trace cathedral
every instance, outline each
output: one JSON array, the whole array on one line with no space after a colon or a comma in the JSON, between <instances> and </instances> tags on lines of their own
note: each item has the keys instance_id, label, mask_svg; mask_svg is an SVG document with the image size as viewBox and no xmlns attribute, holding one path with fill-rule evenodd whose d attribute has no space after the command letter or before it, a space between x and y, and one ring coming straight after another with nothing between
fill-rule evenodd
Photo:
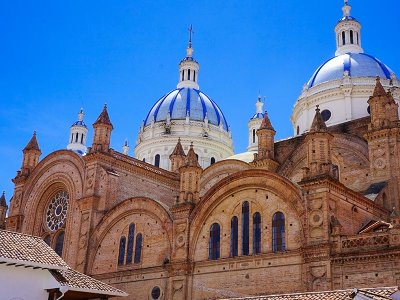
<instances>
[{"instance_id":1,"label":"cathedral","mask_svg":"<svg viewBox=\"0 0 400 300\"><path fill-rule=\"evenodd\" d=\"M107 111L113 108L105 106L90 129L85 123L83 109L79 112L77 121L72 124L66 149L58 150L40 159L41 152L36 132L24 148L21 168L13 180L14 192L8 209L4 195L0 200L0 226L9 230L41 237L50 246L74 269L129 293L128 299L214 299L262 295L397 286L400 282L400 125L399 117L400 82L393 71L378 59L362 50L361 23L351 15L351 5L346 0L341 10L343 14L334 27L336 46L335 56L322 64L302 88L292 113L293 137L275 141L276 132L260 97L256 100L254 116L249 116L247 153L234 153L229 121L215 101L200 89L200 69L190 37L185 57L179 62L179 79L176 88L162 96L149 110L140 127L135 145L135 158L128 155L128 143L120 152L109 147L114 124ZM89 130L93 130L93 141L86 147Z\"/></svg>"}]
</instances>

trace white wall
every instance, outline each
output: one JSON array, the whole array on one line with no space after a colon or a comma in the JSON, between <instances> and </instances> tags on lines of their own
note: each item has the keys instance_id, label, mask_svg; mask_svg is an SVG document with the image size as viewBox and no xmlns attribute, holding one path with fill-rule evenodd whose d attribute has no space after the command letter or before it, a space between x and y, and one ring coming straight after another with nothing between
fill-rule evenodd
<instances>
[{"instance_id":1,"label":"white wall","mask_svg":"<svg viewBox=\"0 0 400 300\"><path fill-rule=\"evenodd\" d=\"M10 266L0 265L0 300L48 300L48 293L45 289L58 286L57 282L48 270L35 269L31 268L26 268L23 266L18 267Z\"/></svg>"}]
</instances>

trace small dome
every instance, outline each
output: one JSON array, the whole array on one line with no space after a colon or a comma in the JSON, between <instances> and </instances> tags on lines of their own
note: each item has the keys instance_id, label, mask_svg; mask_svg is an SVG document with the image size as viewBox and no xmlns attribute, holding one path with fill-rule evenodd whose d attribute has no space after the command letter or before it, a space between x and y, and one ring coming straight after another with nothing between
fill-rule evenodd
<instances>
[{"instance_id":1,"label":"small dome","mask_svg":"<svg viewBox=\"0 0 400 300\"><path fill-rule=\"evenodd\" d=\"M264 113L255 113L251 118L251 120L256 119L263 119L264 117Z\"/></svg>"},{"instance_id":2,"label":"small dome","mask_svg":"<svg viewBox=\"0 0 400 300\"><path fill-rule=\"evenodd\" d=\"M87 128L87 127L83 120L81 121L77 120L79 121L74 122L71 126L81 126Z\"/></svg>"},{"instance_id":3,"label":"small dome","mask_svg":"<svg viewBox=\"0 0 400 300\"><path fill-rule=\"evenodd\" d=\"M144 126L150 125L152 121L159 122L166 121L168 117L169 112L171 120L184 120L188 114L191 120L204 121L207 115L208 123L218 126L222 124L223 128L228 132L228 124L221 110L215 102L198 89L183 87L174 90L168 93L156 102L148 114L144 122Z\"/></svg>"},{"instance_id":4,"label":"small dome","mask_svg":"<svg viewBox=\"0 0 400 300\"><path fill-rule=\"evenodd\" d=\"M392 70L376 58L364 53L347 53L335 57L322 64L313 75L307 84L309 88L328 81L336 80L342 78L345 71L347 71L350 77L379 77L387 79L390 79Z\"/></svg>"}]
</instances>

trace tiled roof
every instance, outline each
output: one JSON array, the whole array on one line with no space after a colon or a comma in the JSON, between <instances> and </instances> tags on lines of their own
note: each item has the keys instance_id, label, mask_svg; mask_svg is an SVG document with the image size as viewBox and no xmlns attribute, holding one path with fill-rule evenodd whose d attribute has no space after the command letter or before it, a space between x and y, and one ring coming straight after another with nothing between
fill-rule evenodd
<instances>
[{"instance_id":1,"label":"tiled roof","mask_svg":"<svg viewBox=\"0 0 400 300\"><path fill-rule=\"evenodd\" d=\"M67 286L69 290L74 291L78 291L83 292L105 294L115 296L127 296L128 294L118 289L111 286L100 281L83 274L71 269L65 270L52 270L51 272L55 279L63 286Z\"/></svg>"},{"instance_id":2,"label":"tiled roof","mask_svg":"<svg viewBox=\"0 0 400 300\"><path fill-rule=\"evenodd\" d=\"M303 293L283 294L279 295L259 296L255 297L233 298L229 300L349 300L354 299L355 294L358 293L367 296L371 299L378 300L389 299L393 299L389 297L398 290L397 287L385 287L383 288L372 288L356 290L349 289L347 290L339 290L320 292L307 292Z\"/></svg>"},{"instance_id":3,"label":"tiled roof","mask_svg":"<svg viewBox=\"0 0 400 300\"><path fill-rule=\"evenodd\" d=\"M106 104L105 104L101 113L93 125L98 124L104 124L112 126L112 124L109 117Z\"/></svg>"},{"instance_id":4,"label":"tiled roof","mask_svg":"<svg viewBox=\"0 0 400 300\"><path fill-rule=\"evenodd\" d=\"M33 134L32 138L30 140L23 150L25 151L28 150L33 150L40 151L40 149L37 141L36 134L36 130Z\"/></svg>"},{"instance_id":5,"label":"tiled roof","mask_svg":"<svg viewBox=\"0 0 400 300\"><path fill-rule=\"evenodd\" d=\"M45 268L48 269L65 269L69 266L53 251L50 251L48 246L41 238L14 232L4 230L0 230L0 262L20 264L28 266Z\"/></svg>"}]
</instances>

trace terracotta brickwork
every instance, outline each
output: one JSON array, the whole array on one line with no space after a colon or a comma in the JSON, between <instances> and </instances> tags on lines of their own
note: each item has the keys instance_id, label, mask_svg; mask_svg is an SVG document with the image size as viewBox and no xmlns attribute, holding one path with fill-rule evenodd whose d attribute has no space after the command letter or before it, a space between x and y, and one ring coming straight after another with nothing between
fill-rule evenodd
<instances>
[{"instance_id":1,"label":"terracotta brickwork","mask_svg":"<svg viewBox=\"0 0 400 300\"><path fill-rule=\"evenodd\" d=\"M159 287L161 299L208 299L270 294L398 285L400 260L399 181L400 176L398 115L389 107L396 106L390 94L385 92L378 81L376 91L370 100L371 118L365 118L327 128L317 108L313 124L309 133L273 144L274 130L267 115L258 132L259 150L252 164L234 160L220 161L203 170L197 162L195 145L185 152L179 142L170 157L173 172L166 171L113 150L109 148L112 126L105 107L95 124L95 136L88 154L82 157L71 151L56 151L39 161L40 150L35 135L24 150L24 163L14 180L15 189L6 224L7 229L43 237L55 249L62 245L62 256L71 267L93 276L129 293L129 299L152 299L152 288ZM69 203L64 206L57 204L59 192L63 192ZM53 218L60 227L54 228ZM64 221L62 209L67 210Z\"/></svg>"}]
</instances>

